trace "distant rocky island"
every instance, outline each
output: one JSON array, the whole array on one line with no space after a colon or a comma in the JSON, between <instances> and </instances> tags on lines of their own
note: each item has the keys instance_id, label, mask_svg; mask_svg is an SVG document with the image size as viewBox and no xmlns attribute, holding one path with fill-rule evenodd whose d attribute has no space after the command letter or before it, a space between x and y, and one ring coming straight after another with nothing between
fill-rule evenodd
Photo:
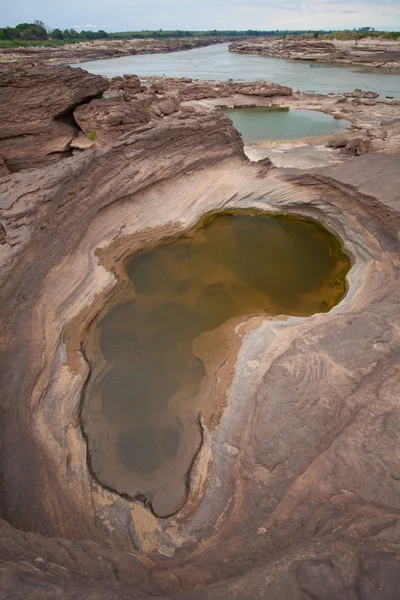
<instances>
[{"instance_id":1,"label":"distant rocky island","mask_svg":"<svg viewBox=\"0 0 400 600\"><path fill-rule=\"evenodd\" d=\"M11 62L25 60L45 61L54 64L67 64L107 58L114 58L139 54L148 54L180 51L209 46L224 41L218 37L210 38L196 38L163 39L101 40L84 41L58 46L36 45L33 41L31 47L22 47L0 48L0 62Z\"/></svg>"},{"instance_id":2,"label":"distant rocky island","mask_svg":"<svg viewBox=\"0 0 400 600\"><path fill-rule=\"evenodd\" d=\"M342 40L338 39L306 39L290 36L274 39L269 38L234 42L230 44L229 51L234 52L295 60L301 60L313 62L348 64L360 65L388 69L400 69L400 41L376 38Z\"/></svg>"},{"instance_id":3,"label":"distant rocky island","mask_svg":"<svg viewBox=\"0 0 400 600\"><path fill-rule=\"evenodd\" d=\"M0 520L0 598L17 600L55 598L220 600L265 598L269 600L320 599L394 600L400 585L399 492L399 353L400 99L381 99L367 89L324 95L301 93L272 82L218 82L179 78L124 76L108 79L77 68L48 64L102 57L115 41L98 42L86 48L22 50L0 65L0 327L1 487ZM123 486L130 473L104 483L93 466L84 420L87 395L106 362L99 349L96 324L116 293L122 304L136 295L126 273L127 260L145 253L182 235L186 245L195 229L216 213L294 217L318 239L335 235L337 299L321 297L313 314L249 311L195 338L189 365L201 375L195 392L204 404L192 420L194 450L183 474L174 472L174 486L159 484L152 499L143 475L139 494ZM222 110L226 107L320 111L348 122L345 130L319 138L247 144ZM240 42L231 51L292 53L305 60L346 60L356 59L354 48L290 41ZM382 45L379 56L370 47L361 64L394 65L398 60ZM212 308L215 295L224 304L224 288L216 278L200 298ZM137 339L122 327L115 348L120 357ZM118 437L115 429L103 430L101 401L92 424L107 438ZM198 274L181 270L178 294L185 294ZM110 380L111 415L125 432L127 424L119 415ZM267 266L256 261L243 274L250 279ZM150 333L160 317L146 306ZM148 41L148 51L162 51L159 42ZM314 291L304 285L302 293L307 302ZM127 359L122 366L128 374L133 368ZM183 49L179 41L170 50Z\"/></svg>"}]
</instances>

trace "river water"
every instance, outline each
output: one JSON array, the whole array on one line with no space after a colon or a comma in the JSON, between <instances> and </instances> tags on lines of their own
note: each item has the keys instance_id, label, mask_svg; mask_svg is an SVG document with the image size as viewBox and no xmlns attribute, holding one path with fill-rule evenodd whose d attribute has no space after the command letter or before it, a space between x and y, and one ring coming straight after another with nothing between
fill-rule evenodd
<instances>
[{"instance_id":1,"label":"river water","mask_svg":"<svg viewBox=\"0 0 400 600\"><path fill-rule=\"evenodd\" d=\"M320 93L352 91L356 88L375 91L384 97L389 96L400 97L400 74L387 72L380 70L353 66L321 65L321 68L310 68L308 62L239 54L228 51L228 44L220 44L212 46L186 51L162 54L148 54L92 61L75 65L85 69L89 72L110 77L126 74L136 74L142 77L148 75L175 77L186 77L224 81L230 79L247 81L266 80L289 86L294 90L313 91Z\"/></svg>"}]
</instances>

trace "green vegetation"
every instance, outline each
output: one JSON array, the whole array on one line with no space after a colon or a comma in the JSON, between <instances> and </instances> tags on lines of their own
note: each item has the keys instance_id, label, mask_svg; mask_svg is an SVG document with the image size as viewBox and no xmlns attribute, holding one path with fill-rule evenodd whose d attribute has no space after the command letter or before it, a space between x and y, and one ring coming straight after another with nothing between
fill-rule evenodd
<instances>
[{"instance_id":1,"label":"green vegetation","mask_svg":"<svg viewBox=\"0 0 400 600\"><path fill-rule=\"evenodd\" d=\"M78 32L73 29L67 29L63 31L57 28L52 30L46 27L42 21L36 21L33 23L23 23L13 27L0 28L0 47L10 47L43 46L58 46L67 43L73 43L79 41L105 39L110 36L105 30L100 30L96 32L90 31L85 31Z\"/></svg>"},{"instance_id":2,"label":"green vegetation","mask_svg":"<svg viewBox=\"0 0 400 600\"><path fill-rule=\"evenodd\" d=\"M88 132L87 134L87 138L91 141L95 141L96 137L96 133L94 132Z\"/></svg>"},{"instance_id":3,"label":"green vegetation","mask_svg":"<svg viewBox=\"0 0 400 600\"><path fill-rule=\"evenodd\" d=\"M400 36L400 32L381 32L376 30L372 27L362 27L357 29L349 30L334 31L329 33L322 36L325 39L352 40L357 40L362 39L368 37L372 37L391 40L397 40Z\"/></svg>"},{"instance_id":4,"label":"green vegetation","mask_svg":"<svg viewBox=\"0 0 400 600\"><path fill-rule=\"evenodd\" d=\"M384 39L395 40L398 40L400 37L400 32L387 32L382 35L383 40Z\"/></svg>"},{"instance_id":5,"label":"green vegetation","mask_svg":"<svg viewBox=\"0 0 400 600\"><path fill-rule=\"evenodd\" d=\"M167 40L179 38L191 38L191 37L232 41L246 38L300 36L318 39L332 39L355 40L370 36L396 40L400 38L400 32L379 32L370 27L362 27L358 29L341 31L289 30L218 30L198 31L180 30L132 31L108 33L104 30L94 31L88 31L84 30L79 32L73 29L52 29L45 26L43 22L37 20L32 23L22 23L14 27L0 28L0 48L10 48L36 46L60 46L81 41L86 41L106 39L117 40L140 39L163 39Z\"/></svg>"},{"instance_id":6,"label":"green vegetation","mask_svg":"<svg viewBox=\"0 0 400 600\"><path fill-rule=\"evenodd\" d=\"M291 31L287 30L218 30L201 31L175 30L140 31L136 32L118 32L108 35L114 39L128 39L137 38L141 39L152 38L163 38L168 39L188 37L205 38L222 38L232 40L253 37L280 37L284 35L299 35L307 33L314 33L310 30L295 30Z\"/></svg>"},{"instance_id":7,"label":"green vegetation","mask_svg":"<svg viewBox=\"0 0 400 600\"><path fill-rule=\"evenodd\" d=\"M22 23L18 25L14 28L8 27L0 29L0 39L7 40L19 39L20 40L48 40L48 33L43 23L39 21L35 21L34 23Z\"/></svg>"}]
</instances>

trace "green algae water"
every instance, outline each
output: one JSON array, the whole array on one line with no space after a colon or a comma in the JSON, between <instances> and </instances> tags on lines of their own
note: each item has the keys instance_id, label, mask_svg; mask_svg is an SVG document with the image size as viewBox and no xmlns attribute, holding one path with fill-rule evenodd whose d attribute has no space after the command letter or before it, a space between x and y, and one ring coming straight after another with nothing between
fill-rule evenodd
<instances>
[{"instance_id":1,"label":"green algae water","mask_svg":"<svg viewBox=\"0 0 400 600\"><path fill-rule=\"evenodd\" d=\"M345 120L335 119L331 116L318 111L294 109L255 107L253 108L244 108L224 109L223 111L232 121L234 126L242 135L245 142L280 141L326 136L337 133L350 123Z\"/></svg>"},{"instance_id":2,"label":"green algae water","mask_svg":"<svg viewBox=\"0 0 400 600\"><path fill-rule=\"evenodd\" d=\"M327 311L341 299L345 292L345 276L350 266L338 240L322 226L300 218L243 213L223 213L207 217L202 225L183 235L165 240L154 247L127 259L124 268L134 290L131 294L114 297L92 326L93 347L88 357L92 365L82 416L93 471L103 484L118 491L147 501L160 516L171 514L180 507L187 491L187 473L201 442L199 414L205 401L212 404L214 398L200 394L206 378L204 344L213 352L220 342L224 327L232 332L234 324L250 315L307 315Z\"/></svg>"}]
</instances>

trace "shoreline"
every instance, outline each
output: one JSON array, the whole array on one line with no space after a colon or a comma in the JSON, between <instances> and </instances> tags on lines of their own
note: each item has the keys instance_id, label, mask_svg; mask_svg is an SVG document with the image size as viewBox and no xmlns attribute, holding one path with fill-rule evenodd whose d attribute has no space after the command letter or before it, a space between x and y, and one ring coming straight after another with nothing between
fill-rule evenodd
<instances>
[{"instance_id":1,"label":"shoreline","mask_svg":"<svg viewBox=\"0 0 400 600\"><path fill-rule=\"evenodd\" d=\"M321 63L324 67L353 66L381 71L388 74L398 74L400 69L400 41L382 40L373 38L359 41L358 45L355 41L329 40L314 40L294 38L251 38L232 42L232 38L205 38L185 37L173 39L137 38L126 40L98 40L84 41L58 46L0 48L0 63L34 60L56 65L80 64L86 62L146 54L159 54L172 53L227 43L229 52L283 59L298 62ZM371 60L381 56L378 60ZM368 55L363 58L362 54Z\"/></svg>"},{"instance_id":2,"label":"shoreline","mask_svg":"<svg viewBox=\"0 0 400 600\"><path fill-rule=\"evenodd\" d=\"M98 40L79 42L62 46L23 47L17 48L0 48L0 63L31 61L36 61L61 66L86 62L93 60L100 60L146 54L154 54L171 53L200 48L223 43L227 41L219 38L212 38L208 39L191 37L166 40L153 38L143 39L135 38L131 40Z\"/></svg>"},{"instance_id":3,"label":"shoreline","mask_svg":"<svg viewBox=\"0 0 400 600\"><path fill-rule=\"evenodd\" d=\"M346 41L334 39L301 39L288 36L287 38L281 38L273 40L266 38L260 39L256 41L250 40L234 42L229 45L229 51L232 52L298 61L308 62L316 66L320 63L327 66L340 66L356 66L400 72L400 41L383 40L374 38L368 38L357 41Z\"/></svg>"}]
</instances>

